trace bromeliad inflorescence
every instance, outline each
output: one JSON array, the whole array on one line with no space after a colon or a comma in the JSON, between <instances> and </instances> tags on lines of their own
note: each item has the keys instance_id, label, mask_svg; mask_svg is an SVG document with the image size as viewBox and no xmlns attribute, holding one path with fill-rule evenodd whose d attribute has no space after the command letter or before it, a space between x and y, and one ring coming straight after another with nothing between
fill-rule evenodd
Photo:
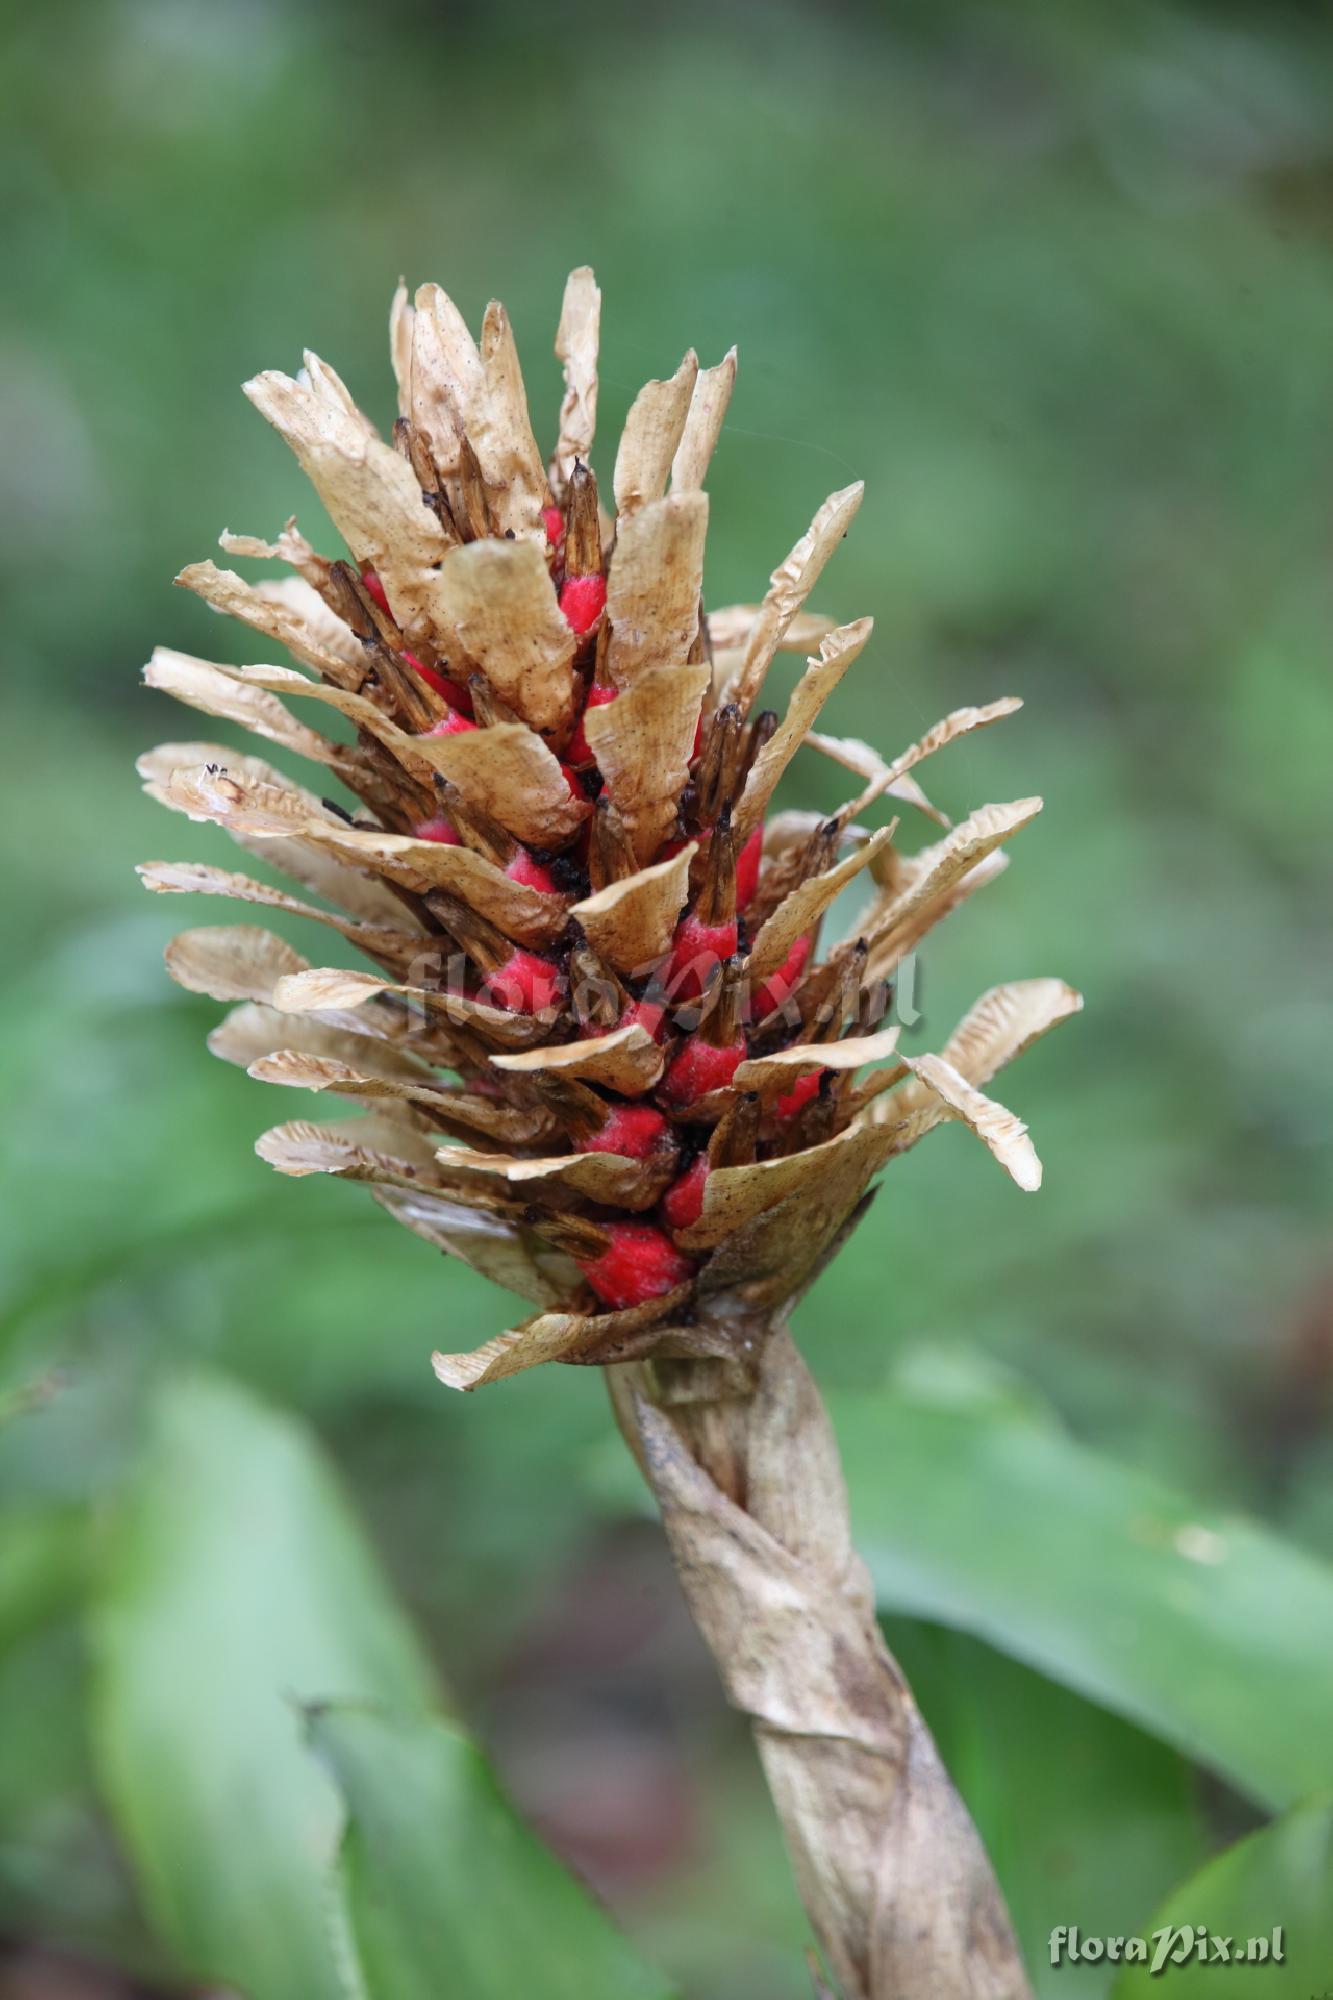
<instances>
[{"instance_id":1,"label":"bromeliad inflorescence","mask_svg":"<svg viewBox=\"0 0 1333 2000\"><path fill-rule=\"evenodd\" d=\"M263 760L202 741L165 744L140 763L152 796L195 819L210 820L303 886L314 902L220 867L157 862L140 870L151 890L222 895L307 916L355 945L374 970L317 969L274 933L249 925L184 932L167 950L171 974L187 988L239 1003L210 1037L213 1051L265 1081L374 1102L366 1116L272 1129L257 1148L281 1172L362 1179L398 1221L543 1309L473 1354L434 1357L442 1381L467 1389L546 1360L601 1364L651 1355L742 1359L827 1258L863 1207L873 1175L945 1117L965 1122L1024 1188L1041 1174L1024 1126L981 1090L999 1067L1081 1003L1053 978L997 987L981 999L936 1055L901 1056L888 1014L895 970L931 928L1003 867L1002 844L1039 810L1039 799L983 807L952 827L911 775L930 753L1016 709L1013 699L956 711L890 762L861 742L813 733L821 711L870 638L870 619L835 627L803 607L861 500L860 485L830 495L755 604L705 612L706 473L735 381L735 354L701 370L693 353L634 401L615 458L609 516L592 469L600 292L587 268L570 275L555 344L566 382L554 455L539 454L507 314L492 303L478 344L438 286L394 298L390 338L401 413L386 443L330 368L310 353L298 378L263 373L246 393L289 442L351 554L325 558L289 523L274 543L224 534L228 555L282 560L292 574L257 585L204 561L178 579L300 663L230 668L158 649L145 677L192 707L236 722L329 775L310 789ZM852 772L858 791L833 817L771 809L779 780L804 744ZM911 855L867 821L887 798L938 822L938 836ZM761 706L766 673L779 648L811 654L783 717ZM820 949L821 922L841 889L863 874L871 891L850 933ZM311 701L351 725L326 735L290 704ZM333 779L357 801L353 810L323 796Z\"/></svg>"}]
</instances>

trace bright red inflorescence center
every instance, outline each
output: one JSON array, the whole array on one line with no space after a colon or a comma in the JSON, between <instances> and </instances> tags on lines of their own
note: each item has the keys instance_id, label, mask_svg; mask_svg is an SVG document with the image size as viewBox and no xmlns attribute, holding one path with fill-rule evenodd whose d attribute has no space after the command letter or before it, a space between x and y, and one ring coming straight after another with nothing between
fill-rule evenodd
<instances>
[{"instance_id":1,"label":"bright red inflorescence center","mask_svg":"<svg viewBox=\"0 0 1333 2000\"><path fill-rule=\"evenodd\" d=\"M368 593L381 611L388 617L393 616L383 584L377 572L372 568L365 568L362 572L362 580Z\"/></svg>"},{"instance_id":2,"label":"bright red inflorescence center","mask_svg":"<svg viewBox=\"0 0 1333 2000\"><path fill-rule=\"evenodd\" d=\"M758 1023L777 1008L787 1005L807 966L811 952L811 940L808 935L797 939L784 963L758 989L754 998L752 1018Z\"/></svg>"},{"instance_id":3,"label":"bright red inflorescence center","mask_svg":"<svg viewBox=\"0 0 1333 2000\"><path fill-rule=\"evenodd\" d=\"M424 733L431 737L448 736L468 733L476 729L476 723L460 713L455 709L451 708L448 713Z\"/></svg>"},{"instance_id":4,"label":"bright red inflorescence center","mask_svg":"<svg viewBox=\"0 0 1333 2000\"><path fill-rule=\"evenodd\" d=\"M693 1277L693 1265L662 1230L649 1223L619 1221L603 1224L611 1240L608 1248L594 1259L578 1260L584 1276L601 1301L612 1310L626 1309L663 1295Z\"/></svg>"},{"instance_id":5,"label":"bright red inflorescence center","mask_svg":"<svg viewBox=\"0 0 1333 2000\"><path fill-rule=\"evenodd\" d=\"M699 1218L702 1211L705 1187L710 1170L707 1153L700 1153L686 1170L671 1186L662 1198L661 1211L664 1220L673 1231L682 1231L692 1226Z\"/></svg>"},{"instance_id":6,"label":"bright red inflorescence center","mask_svg":"<svg viewBox=\"0 0 1333 2000\"><path fill-rule=\"evenodd\" d=\"M613 686L605 686L594 683L589 689L584 707L565 753L568 763L575 766L585 766L595 761L586 736L585 719L587 710L604 706L617 699L619 689Z\"/></svg>"},{"instance_id":7,"label":"bright red inflorescence center","mask_svg":"<svg viewBox=\"0 0 1333 2000\"><path fill-rule=\"evenodd\" d=\"M739 934L735 918L716 923L706 923L693 914L687 914L677 925L667 970L667 985L672 999L679 1002L698 998L704 991L720 963L728 959L736 952Z\"/></svg>"},{"instance_id":8,"label":"bright red inflorescence center","mask_svg":"<svg viewBox=\"0 0 1333 2000\"><path fill-rule=\"evenodd\" d=\"M612 1107L601 1127L575 1144L580 1153L603 1152L644 1160L670 1138L670 1128L663 1114L647 1105L625 1104Z\"/></svg>"},{"instance_id":9,"label":"bright red inflorescence center","mask_svg":"<svg viewBox=\"0 0 1333 2000\"><path fill-rule=\"evenodd\" d=\"M453 709L470 718L473 712L473 705L471 693L461 683L418 660L415 655L405 650L401 658L420 676L422 680L447 701Z\"/></svg>"},{"instance_id":10,"label":"bright red inflorescence center","mask_svg":"<svg viewBox=\"0 0 1333 2000\"><path fill-rule=\"evenodd\" d=\"M777 1099L774 1109L780 1118L792 1118L819 1094L822 1078L827 1072L822 1069L801 1075L789 1092Z\"/></svg>"},{"instance_id":11,"label":"bright red inflorescence center","mask_svg":"<svg viewBox=\"0 0 1333 2000\"><path fill-rule=\"evenodd\" d=\"M487 976L482 989L482 999L489 1004L510 1012L543 1013L555 1004L560 995L560 978L558 969L551 961L519 946L501 966Z\"/></svg>"},{"instance_id":12,"label":"bright red inflorescence center","mask_svg":"<svg viewBox=\"0 0 1333 2000\"><path fill-rule=\"evenodd\" d=\"M526 848L520 846L504 869L504 873L510 881L546 894L555 894L559 892L556 878L551 870L532 856Z\"/></svg>"},{"instance_id":13,"label":"bright red inflorescence center","mask_svg":"<svg viewBox=\"0 0 1333 2000\"><path fill-rule=\"evenodd\" d=\"M415 837L445 845L456 846L461 845L460 836L448 818L441 814L437 814L417 824L413 830Z\"/></svg>"},{"instance_id":14,"label":"bright red inflorescence center","mask_svg":"<svg viewBox=\"0 0 1333 2000\"><path fill-rule=\"evenodd\" d=\"M738 910L744 911L752 899L757 889L761 870L763 838L763 824L755 828L739 851L736 861L736 900Z\"/></svg>"},{"instance_id":15,"label":"bright red inflorescence center","mask_svg":"<svg viewBox=\"0 0 1333 2000\"><path fill-rule=\"evenodd\" d=\"M568 623L577 635L582 636L590 631L596 625L604 610L607 598L606 578L599 574L567 577L559 592L559 606Z\"/></svg>"},{"instance_id":16,"label":"bright red inflorescence center","mask_svg":"<svg viewBox=\"0 0 1333 2000\"><path fill-rule=\"evenodd\" d=\"M645 998L632 1000L622 1013L619 1023L620 1027L640 1026L656 1040L661 1040L666 1030L668 1023L666 1007L659 1001Z\"/></svg>"},{"instance_id":17,"label":"bright red inflorescence center","mask_svg":"<svg viewBox=\"0 0 1333 2000\"><path fill-rule=\"evenodd\" d=\"M686 1039L668 1067L661 1088L666 1099L675 1108L683 1110L711 1092L726 1088L746 1055L746 1046L743 1036L738 1036L728 1046L716 1047L704 1040L696 1033Z\"/></svg>"},{"instance_id":18,"label":"bright red inflorescence center","mask_svg":"<svg viewBox=\"0 0 1333 2000\"><path fill-rule=\"evenodd\" d=\"M615 1219L594 1202L593 1210L610 1243L601 1254L575 1259L603 1308L620 1310L646 1304L692 1279L695 1264L671 1238L699 1221L711 1168L705 1137L749 1052L744 1022L761 1020L790 1001L812 958L812 938L803 935L745 1003L725 977L711 1021L687 1012L713 986L719 970L736 956L743 928L741 918L760 887L765 826L755 826L734 854L734 897L728 876L731 864L715 845L730 822L729 807L711 799L705 825L687 815L657 850L662 861L696 842L695 883L703 870L708 884L679 917L668 953L640 990L624 996L619 1025L640 1025L660 1043L670 1040L673 1053L656 1086L602 1093L602 1121L593 1131L571 1124L565 1144L581 1155L606 1154L637 1163L655 1220ZM547 1014L566 997L562 958L507 944L508 956L481 978L479 998L511 1013ZM591 644L584 651L582 707L559 758L570 798L592 804L602 784L586 728L587 714L617 701L621 690L598 677L584 681ZM587 864L592 823L589 817L560 860L515 841L506 862L491 846L509 882L554 898L571 891L570 869ZM478 727L470 687L405 650L399 657L449 704L446 714L425 733L434 736L466 736ZM566 575L558 590L559 606L567 623L581 641L595 632L607 609L606 577L598 573ZM798 1075L770 1107L770 1117L792 1120L819 1094L825 1070ZM441 810L414 827L417 838L454 846L471 839ZM542 521L557 578L566 550L567 525L562 509L545 508ZM370 568L363 573L366 589L381 611L393 617L382 582ZM709 733L700 716L689 761L696 766Z\"/></svg>"}]
</instances>

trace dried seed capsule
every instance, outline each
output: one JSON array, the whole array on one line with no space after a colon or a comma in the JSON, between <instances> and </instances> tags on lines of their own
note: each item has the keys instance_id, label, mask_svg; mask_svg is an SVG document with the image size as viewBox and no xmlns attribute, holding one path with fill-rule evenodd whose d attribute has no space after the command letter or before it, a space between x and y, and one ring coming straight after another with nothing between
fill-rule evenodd
<instances>
[{"instance_id":1,"label":"dried seed capsule","mask_svg":"<svg viewBox=\"0 0 1333 2000\"><path fill-rule=\"evenodd\" d=\"M564 552L566 578L584 578L601 574L603 563L598 496L595 476L586 464L579 459L572 468L567 497L568 515Z\"/></svg>"},{"instance_id":2,"label":"dried seed capsule","mask_svg":"<svg viewBox=\"0 0 1333 2000\"><path fill-rule=\"evenodd\" d=\"M715 1168L753 1164L756 1159L762 1114L762 1106L758 1092L750 1091L735 1096L715 1129L708 1151L710 1167Z\"/></svg>"},{"instance_id":3,"label":"dried seed capsule","mask_svg":"<svg viewBox=\"0 0 1333 2000\"><path fill-rule=\"evenodd\" d=\"M693 757L698 757L701 739L704 753L697 771L696 828L706 829L714 825L735 794L736 771L741 750L744 725L739 709L731 703L716 712L704 738L697 729Z\"/></svg>"},{"instance_id":4,"label":"dried seed capsule","mask_svg":"<svg viewBox=\"0 0 1333 2000\"><path fill-rule=\"evenodd\" d=\"M726 805L708 842L703 865L703 880L695 906L695 914L705 925L718 926L734 919L737 906L736 861L736 843L730 821L730 806Z\"/></svg>"},{"instance_id":5,"label":"dried seed capsule","mask_svg":"<svg viewBox=\"0 0 1333 2000\"><path fill-rule=\"evenodd\" d=\"M608 1033L621 1025L631 1025L622 1018L630 997L616 974L584 940L574 946L568 957L568 979L573 1013L584 1035L590 1037Z\"/></svg>"}]
</instances>

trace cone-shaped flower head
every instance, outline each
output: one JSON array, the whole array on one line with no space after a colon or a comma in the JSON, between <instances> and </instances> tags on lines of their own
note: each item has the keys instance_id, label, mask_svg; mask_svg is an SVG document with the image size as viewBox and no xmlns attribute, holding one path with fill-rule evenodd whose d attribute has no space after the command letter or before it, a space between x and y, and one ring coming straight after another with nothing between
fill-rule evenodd
<instances>
[{"instance_id":1,"label":"cone-shaped flower head","mask_svg":"<svg viewBox=\"0 0 1333 2000\"><path fill-rule=\"evenodd\" d=\"M299 914L357 948L366 970L321 969L268 930L250 925L186 931L168 948L169 971L185 986L237 1004L211 1035L212 1050L262 1081L371 1102L340 1122L280 1124L257 1143L278 1171L364 1180L398 1221L543 1309L475 1354L434 1358L444 1382L470 1388L545 1360L600 1362L658 1355L743 1357L758 1332L810 1281L862 1209L876 1173L943 1119L962 1120L1024 1189L1041 1177L1024 1125L982 1091L998 1068L1081 1003L1053 978L997 987L981 999L936 1055L900 1056L888 1014L895 970L934 925L1002 869L1004 843L1039 810L1039 799L984 806L953 826L921 792L913 768L953 739L1011 713L1015 700L956 711L891 761L860 742L815 733L823 709L871 637L869 619L835 627L805 606L859 506L859 485L832 494L773 574L760 603L705 611L706 474L733 388L736 354L701 370L693 353L635 399L615 455L609 511L593 471L600 291L586 268L570 275L555 343L566 383L553 455L539 453L507 314L492 303L478 344L438 286L394 298L390 333L400 415L386 441L313 353L296 379L268 372L246 386L249 398L289 442L347 550L320 556L290 522L274 542L224 534L228 555L282 562L287 574L259 584L204 561L177 579L297 663L229 668L159 648L146 680L314 768L310 786L260 757L201 741L165 744L140 762L148 791L171 809L222 825L245 851L295 879L301 894L217 866L152 862L140 871L151 890L219 895ZM779 780L804 745L843 766L856 795L827 819L772 809ZM765 677L780 648L809 655L784 716L763 707ZM881 818L888 798L938 823L928 843L905 853ZM862 909L849 935L820 937L830 904L863 876Z\"/></svg>"}]
</instances>

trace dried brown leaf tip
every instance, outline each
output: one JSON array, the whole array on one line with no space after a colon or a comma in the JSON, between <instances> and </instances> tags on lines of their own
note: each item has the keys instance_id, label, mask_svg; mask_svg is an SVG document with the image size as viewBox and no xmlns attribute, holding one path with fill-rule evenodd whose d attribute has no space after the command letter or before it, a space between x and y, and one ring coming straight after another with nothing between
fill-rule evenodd
<instances>
[{"instance_id":1,"label":"dried brown leaf tip","mask_svg":"<svg viewBox=\"0 0 1333 2000\"><path fill-rule=\"evenodd\" d=\"M141 872L154 892L220 894L313 920L361 951L370 969L319 968L255 925L188 931L168 951L169 970L188 988L239 1004L210 1045L266 1083L374 1102L343 1125L284 1124L258 1142L278 1171L365 1180L403 1225L544 1308L472 1356L436 1356L441 1380L472 1388L549 1359L582 1364L665 1355L738 1357L818 1270L862 1211L873 1176L939 1122L962 1122L1024 1189L1038 1185L1041 1166L1024 1125L982 1090L997 1069L1082 1003L1055 979L994 988L936 1054L902 1054L885 1019L901 957L1003 866L1002 846L1034 816L1040 800L979 807L951 826L908 773L955 738L1010 713L1016 701L955 712L896 757L815 729L872 637L868 618L837 626L805 601L860 505L859 485L829 496L753 603L705 612L706 476L736 379L736 351L701 369L694 355L640 392L610 462L618 517L608 524L594 466L601 296L590 269L571 274L554 337L565 386L548 458L538 448L509 317L493 303L477 337L439 286L398 291L390 318L398 417L384 438L331 368L309 353L298 375L261 374L246 393L290 444L345 544L320 555L289 520L274 540L224 534L230 557L286 564L284 576L255 583L203 561L179 580L287 654L292 665L223 666L161 649L145 671L148 683L314 767L313 790L251 753L207 743L170 743L140 761L149 793L294 878L314 902L216 865L152 863ZM855 794L828 819L771 810L781 779L806 745L850 770ZM866 819L894 799L949 829L911 854ZM809 655L784 715L759 707L769 663L783 649ZM864 907L847 935L820 940L834 900L850 885Z\"/></svg>"}]
</instances>

